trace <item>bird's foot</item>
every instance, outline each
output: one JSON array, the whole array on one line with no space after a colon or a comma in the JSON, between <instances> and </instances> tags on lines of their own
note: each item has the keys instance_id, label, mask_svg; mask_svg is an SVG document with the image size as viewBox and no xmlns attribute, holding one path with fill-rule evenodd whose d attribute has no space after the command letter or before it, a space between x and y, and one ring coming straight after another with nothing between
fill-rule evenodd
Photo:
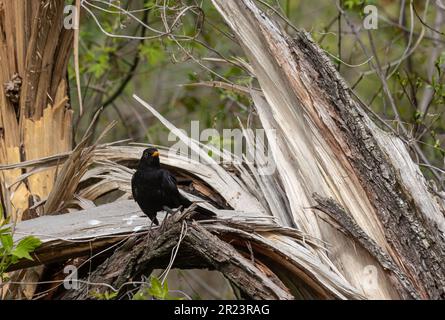
<instances>
[{"instance_id":1,"label":"bird's foot","mask_svg":"<svg viewBox=\"0 0 445 320\"><path fill-rule=\"evenodd\" d=\"M153 235L152 229L154 222L154 220L151 220L151 221L148 232L147 241L150 242L151 242Z\"/></svg>"},{"instance_id":2,"label":"bird's foot","mask_svg":"<svg viewBox=\"0 0 445 320\"><path fill-rule=\"evenodd\" d=\"M171 209L170 207L164 206L163 205L163 209L166 213L166 214L162 222L160 228L164 227L165 223L168 219L168 214L173 215L177 213L182 211L183 206L181 204L181 206L175 209Z\"/></svg>"},{"instance_id":3,"label":"bird's foot","mask_svg":"<svg viewBox=\"0 0 445 320\"><path fill-rule=\"evenodd\" d=\"M168 215L168 214L173 215L177 213L182 211L183 207L182 205L180 206L179 207L175 209L171 209L170 207L164 206L163 205L163 209L166 213L166 215L164 219L166 219Z\"/></svg>"},{"instance_id":4,"label":"bird's foot","mask_svg":"<svg viewBox=\"0 0 445 320\"><path fill-rule=\"evenodd\" d=\"M161 229L164 228L166 222L168 218L169 213L170 214L174 214L175 212L170 208L166 206L163 206L163 209L166 213L163 220L162 221L160 227Z\"/></svg>"},{"instance_id":5,"label":"bird's foot","mask_svg":"<svg viewBox=\"0 0 445 320\"><path fill-rule=\"evenodd\" d=\"M163 206L163 209L166 213L166 218L168 214L174 214L175 212L174 210L166 206Z\"/></svg>"}]
</instances>

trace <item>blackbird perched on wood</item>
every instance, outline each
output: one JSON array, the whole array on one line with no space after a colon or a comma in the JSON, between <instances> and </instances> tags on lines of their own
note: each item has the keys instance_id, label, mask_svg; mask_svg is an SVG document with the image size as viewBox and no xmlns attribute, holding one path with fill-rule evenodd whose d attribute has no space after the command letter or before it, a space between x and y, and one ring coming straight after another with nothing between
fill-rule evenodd
<instances>
[{"instance_id":1,"label":"blackbird perched on wood","mask_svg":"<svg viewBox=\"0 0 445 320\"><path fill-rule=\"evenodd\" d=\"M176 178L167 170L161 169L160 165L159 152L156 148L147 148L143 153L136 171L133 176L131 181L133 198L138 204L143 212L151 219L152 223L159 225L158 219L156 217L158 212L163 210L172 213L174 208L190 206L192 203L178 192Z\"/></svg>"}]
</instances>

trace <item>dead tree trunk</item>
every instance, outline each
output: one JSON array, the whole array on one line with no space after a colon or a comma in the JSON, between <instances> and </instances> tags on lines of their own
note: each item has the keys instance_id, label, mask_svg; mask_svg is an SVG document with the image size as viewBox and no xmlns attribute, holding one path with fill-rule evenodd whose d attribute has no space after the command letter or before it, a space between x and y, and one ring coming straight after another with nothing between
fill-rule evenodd
<instances>
[{"instance_id":1,"label":"dead tree trunk","mask_svg":"<svg viewBox=\"0 0 445 320\"><path fill-rule=\"evenodd\" d=\"M0 94L1 119L0 126L0 164L6 164L35 159L60 153L71 150L72 138L72 129L71 125L72 113L68 103L67 90L67 68L73 40L73 31L63 28L63 11L65 4L64 0L50 1L9 1L1 0L0 5L0 61L2 65L0 76L2 87ZM36 213L27 212L27 208L48 195L54 181L55 170L50 170L31 176L26 183L22 183L8 190L12 183L22 174L21 170L2 171L2 202L5 206L6 214L19 222L24 214L31 217ZM12 194L12 199L8 198Z\"/></svg>"},{"instance_id":2,"label":"dead tree trunk","mask_svg":"<svg viewBox=\"0 0 445 320\"><path fill-rule=\"evenodd\" d=\"M72 111L68 103L67 90L67 68L73 40L73 31L63 28L63 10L66 2L62 0L29 1L25 0L0 0L0 164L5 165L52 155L71 150L72 140ZM46 198L52 188L55 177L55 167L31 176L22 183L13 184L24 173L21 169L1 171L1 201L6 215L16 222L43 214L42 210L28 210L36 203ZM32 295L32 289L27 296Z\"/></svg>"},{"instance_id":3,"label":"dead tree trunk","mask_svg":"<svg viewBox=\"0 0 445 320\"><path fill-rule=\"evenodd\" d=\"M276 159L280 173L289 176L285 180L285 189L290 198L293 220L302 230L322 239L333 245L330 255L334 263L355 287L362 287L367 297L386 298L445 298L445 244L443 236L445 231L443 200L430 193L428 186L419 169L411 160L405 144L398 137L380 130L351 96L347 86L338 74L329 59L305 32L299 32L293 39L288 36L249 0L213 0L214 4L237 36L252 66L265 98L253 92L253 98L263 124L278 131L280 153ZM335 211L339 214L334 221L347 231L346 235L325 222L319 211L305 209L314 205L313 192L319 193L321 198L332 198L342 209L322 207L324 212ZM364 271L368 265L373 265L378 272L378 281L372 289L364 285ZM377 251L385 252L400 276L394 276L376 255ZM365 246L356 239L357 235L345 221L354 221L354 227L360 228L362 236L372 240L372 246Z\"/></svg>"}]
</instances>

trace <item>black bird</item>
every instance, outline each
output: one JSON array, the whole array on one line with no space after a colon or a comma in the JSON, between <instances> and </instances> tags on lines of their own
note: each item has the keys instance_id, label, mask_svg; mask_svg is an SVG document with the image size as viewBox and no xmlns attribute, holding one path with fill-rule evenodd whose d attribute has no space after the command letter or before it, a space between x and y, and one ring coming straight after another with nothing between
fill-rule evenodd
<instances>
[{"instance_id":1,"label":"black bird","mask_svg":"<svg viewBox=\"0 0 445 320\"><path fill-rule=\"evenodd\" d=\"M182 196L178 191L176 178L167 170L161 169L160 165L159 152L156 148L147 148L143 153L136 171L133 176L131 181L133 198L138 204L143 212L151 219L152 223L159 225L157 217L157 212L164 210L172 214L172 209L182 207L187 207L191 205L191 201Z\"/></svg>"}]
</instances>

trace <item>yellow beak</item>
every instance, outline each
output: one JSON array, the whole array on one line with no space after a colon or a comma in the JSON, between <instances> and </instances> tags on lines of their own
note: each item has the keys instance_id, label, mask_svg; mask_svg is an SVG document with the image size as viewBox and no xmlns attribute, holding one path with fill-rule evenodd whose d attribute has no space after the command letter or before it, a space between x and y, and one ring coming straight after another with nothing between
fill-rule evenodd
<instances>
[{"instance_id":1,"label":"yellow beak","mask_svg":"<svg viewBox=\"0 0 445 320\"><path fill-rule=\"evenodd\" d=\"M152 155L152 157L159 157L160 153L159 151L155 151Z\"/></svg>"}]
</instances>

